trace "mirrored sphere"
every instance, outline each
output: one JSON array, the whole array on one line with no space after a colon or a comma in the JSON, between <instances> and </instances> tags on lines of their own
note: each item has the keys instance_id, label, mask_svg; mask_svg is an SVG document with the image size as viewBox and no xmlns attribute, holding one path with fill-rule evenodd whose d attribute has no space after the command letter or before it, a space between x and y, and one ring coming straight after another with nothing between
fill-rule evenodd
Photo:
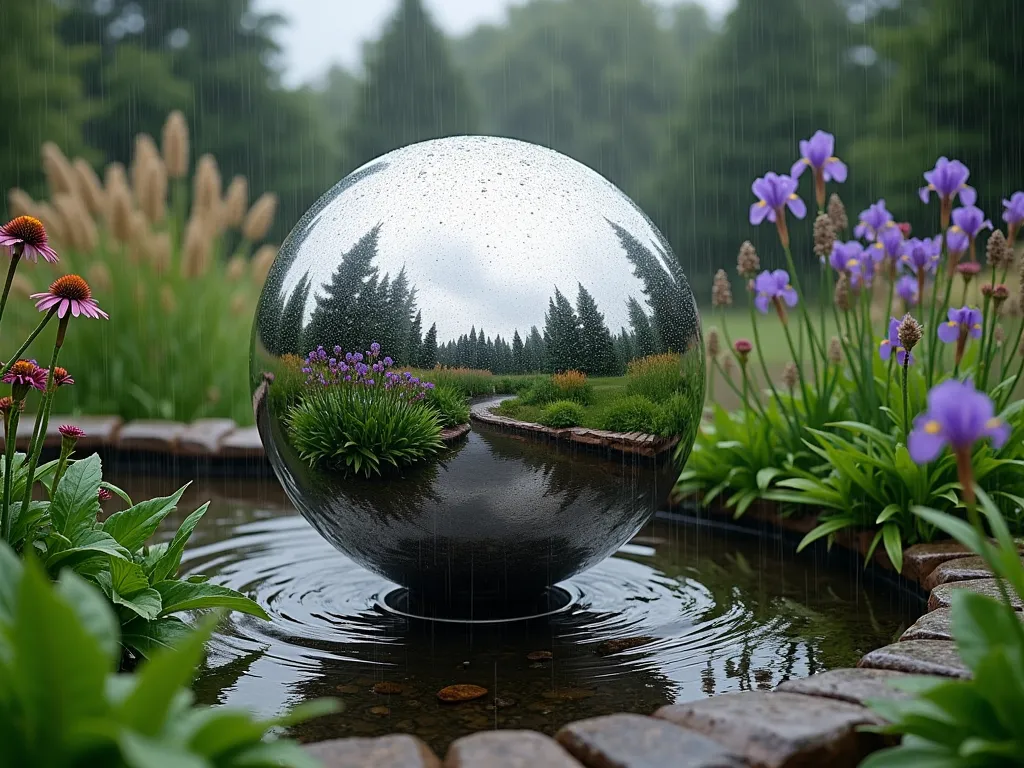
<instances>
[{"instance_id":1,"label":"mirrored sphere","mask_svg":"<svg viewBox=\"0 0 1024 768\"><path fill-rule=\"evenodd\" d=\"M252 339L251 379L257 426L273 468L296 507L331 544L370 569L408 588L424 605L441 612L456 605L520 604L615 552L664 504L693 443L704 398L704 356L699 316L690 287L666 240L642 211L605 178L564 155L528 143L492 137L455 137L407 146L360 167L330 190L304 215L281 247L259 302Z\"/></svg>"}]
</instances>

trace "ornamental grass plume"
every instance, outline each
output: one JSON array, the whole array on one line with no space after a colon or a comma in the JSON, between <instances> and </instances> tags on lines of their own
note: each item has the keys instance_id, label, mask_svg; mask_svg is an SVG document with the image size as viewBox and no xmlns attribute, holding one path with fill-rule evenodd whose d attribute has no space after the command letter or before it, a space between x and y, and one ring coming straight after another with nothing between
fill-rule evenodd
<instances>
[{"instance_id":1,"label":"ornamental grass plume","mask_svg":"<svg viewBox=\"0 0 1024 768\"><path fill-rule=\"evenodd\" d=\"M788 361L783 368L782 381L788 392L792 395L799 381L799 371L796 363L792 361Z\"/></svg>"},{"instance_id":2,"label":"ornamental grass plume","mask_svg":"<svg viewBox=\"0 0 1024 768\"><path fill-rule=\"evenodd\" d=\"M169 115L163 127L162 138L162 152L169 176L173 179L182 179L188 174L189 162L189 133L186 121L182 111L174 110Z\"/></svg>"},{"instance_id":3,"label":"ornamental grass plume","mask_svg":"<svg viewBox=\"0 0 1024 768\"><path fill-rule=\"evenodd\" d=\"M254 282L262 287L267 277L275 259L278 253L278 247L267 244L262 246L257 250L252 259L252 268L251 272Z\"/></svg>"},{"instance_id":4,"label":"ornamental grass plume","mask_svg":"<svg viewBox=\"0 0 1024 768\"><path fill-rule=\"evenodd\" d=\"M842 342L838 336L833 336L830 340L827 352L827 360L833 365L842 365L843 359Z\"/></svg>"},{"instance_id":5,"label":"ornamental grass plume","mask_svg":"<svg viewBox=\"0 0 1024 768\"><path fill-rule=\"evenodd\" d=\"M757 276L760 271L760 260L756 250L751 242L748 240L743 242L739 250L737 260L737 271L740 276L746 280L751 280Z\"/></svg>"},{"instance_id":6,"label":"ornamental grass plume","mask_svg":"<svg viewBox=\"0 0 1024 768\"><path fill-rule=\"evenodd\" d=\"M718 269L714 277L712 288L712 306L716 308L728 307L733 303L733 299L730 282L724 269Z\"/></svg>"},{"instance_id":7,"label":"ornamental grass plume","mask_svg":"<svg viewBox=\"0 0 1024 768\"><path fill-rule=\"evenodd\" d=\"M140 209L144 214L149 224L159 224L165 220L167 208L168 178L165 165L158 154L154 154L151 159L147 161L140 176L140 188L136 193Z\"/></svg>"},{"instance_id":8,"label":"ornamental grass plume","mask_svg":"<svg viewBox=\"0 0 1024 768\"><path fill-rule=\"evenodd\" d=\"M1013 254L1002 231L997 229L992 234L989 238L986 247L986 264L997 269L1003 268L1007 268L1012 264L1013 258Z\"/></svg>"},{"instance_id":9,"label":"ornamental grass plume","mask_svg":"<svg viewBox=\"0 0 1024 768\"><path fill-rule=\"evenodd\" d=\"M706 346L707 356L713 360L717 358L721 350L721 342L719 332L717 328L712 327L708 332L706 342Z\"/></svg>"},{"instance_id":10,"label":"ornamental grass plume","mask_svg":"<svg viewBox=\"0 0 1024 768\"><path fill-rule=\"evenodd\" d=\"M242 225L242 235L249 243L255 243L264 239L272 226L278 202L276 194L266 192L260 196L249 210Z\"/></svg>"},{"instance_id":11,"label":"ornamental grass plume","mask_svg":"<svg viewBox=\"0 0 1024 768\"><path fill-rule=\"evenodd\" d=\"M849 221L845 206L837 192L830 195L827 212L834 229L837 234L844 232L849 228Z\"/></svg>"},{"instance_id":12,"label":"ornamental grass plume","mask_svg":"<svg viewBox=\"0 0 1024 768\"><path fill-rule=\"evenodd\" d=\"M212 223L219 215L219 208L221 204L221 175L215 159L211 154L205 154L199 158L193 180L193 193L191 215L193 219L197 217L207 217Z\"/></svg>"},{"instance_id":13,"label":"ornamental grass plume","mask_svg":"<svg viewBox=\"0 0 1024 768\"><path fill-rule=\"evenodd\" d=\"M836 235L835 228L830 217L826 214L819 214L814 221L813 230L813 245L814 252L823 263L832 252L834 243L836 242Z\"/></svg>"},{"instance_id":14,"label":"ornamental grass plume","mask_svg":"<svg viewBox=\"0 0 1024 768\"><path fill-rule=\"evenodd\" d=\"M244 176L236 175L229 185L225 194L223 214L225 226L238 229L245 218L248 207L248 182Z\"/></svg>"},{"instance_id":15,"label":"ornamental grass plume","mask_svg":"<svg viewBox=\"0 0 1024 768\"><path fill-rule=\"evenodd\" d=\"M851 305L851 286L849 276L845 273L841 273L836 282L834 293L834 301L837 308L844 312L850 311Z\"/></svg>"},{"instance_id":16,"label":"ornamental grass plume","mask_svg":"<svg viewBox=\"0 0 1024 768\"><path fill-rule=\"evenodd\" d=\"M35 210L35 203L29 195L22 189L15 187L8 190L8 208L12 218L16 218L26 215L32 215Z\"/></svg>"},{"instance_id":17,"label":"ornamental grass plume","mask_svg":"<svg viewBox=\"0 0 1024 768\"><path fill-rule=\"evenodd\" d=\"M106 195L101 181L90 164L82 158L75 158L72 164L76 179L78 196L86 206L91 216L96 217L103 217L106 207Z\"/></svg>"},{"instance_id":18,"label":"ornamental grass plume","mask_svg":"<svg viewBox=\"0 0 1024 768\"><path fill-rule=\"evenodd\" d=\"M55 143L48 141L43 144L41 149L42 165L51 197L60 194L76 194L76 178L71 165L64 154Z\"/></svg>"}]
</instances>

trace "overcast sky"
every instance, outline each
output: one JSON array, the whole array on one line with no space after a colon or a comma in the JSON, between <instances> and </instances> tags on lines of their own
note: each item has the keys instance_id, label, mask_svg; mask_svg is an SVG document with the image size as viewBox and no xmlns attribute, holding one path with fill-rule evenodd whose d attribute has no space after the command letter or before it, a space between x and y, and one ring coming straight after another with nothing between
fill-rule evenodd
<instances>
[{"instance_id":1,"label":"overcast sky","mask_svg":"<svg viewBox=\"0 0 1024 768\"><path fill-rule=\"evenodd\" d=\"M314 80L335 62L354 68L359 65L362 42L378 37L385 21L395 10L398 0L256 0L255 7L260 10L276 12L287 18L290 23L281 33L280 42L284 47L287 70L286 83L293 85ZM449 35L460 35L483 23L502 21L509 5L521 4L526 0L425 0L425 4L435 20ZM718 18L734 4L734 0L699 0ZM672 6L677 0L653 0L661 5Z\"/></svg>"}]
</instances>

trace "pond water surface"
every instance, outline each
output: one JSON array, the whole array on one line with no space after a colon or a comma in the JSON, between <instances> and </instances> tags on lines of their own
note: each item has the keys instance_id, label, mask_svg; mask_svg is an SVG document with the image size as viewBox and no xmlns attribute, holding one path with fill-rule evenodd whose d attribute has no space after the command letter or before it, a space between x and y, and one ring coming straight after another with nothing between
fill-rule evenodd
<instances>
[{"instance_id":1,"label":"pond water surface","mask_svg":"<svg viewBox=\"0 0 1024 768\"><path fill-rule=\"evenodd\" d=\"M216 635L195 686L201 701L242 706L269 715L315 696L334 696L344 702L343 712L297 727L293 735L305 741L413 732L442 754L452 739L483 728L529 728L551 733L569 721L619 711L650 712L664 704L693 700L715 693L773 687L786 679L855 663L867 651L892 641L921 611L920 601L866 575L858 563L819 551L795 555L793 542L756 536L747 531L659 517L613 557L568 582L577 599L568 609L544 619L494 624L452 624L405 619L384 609L378 599L395 586L355 564L328 545L295 511L273 479L237 481L210 479L194 483L183 499L174 524L208 498L212 502L187 551L183 569L249 594L270 613L271 622L234 614ZM179 484L171 477L130 477L122 485L136 498L169 493ZM463 683L483 686L489 694L470 703L442 704L435 695L442 687ZM551 660L537 660L540 651L550 652Z\"/></svg>"}]
</instances>

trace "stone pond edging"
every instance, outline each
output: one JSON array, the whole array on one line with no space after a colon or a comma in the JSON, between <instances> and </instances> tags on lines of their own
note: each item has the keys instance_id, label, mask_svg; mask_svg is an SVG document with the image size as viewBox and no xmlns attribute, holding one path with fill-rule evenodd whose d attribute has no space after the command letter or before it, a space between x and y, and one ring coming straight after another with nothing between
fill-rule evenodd
<instances>
[{"instance_id":1,"label":"stone pond edging","mask_svg":"<svg viewBox=\"0 0 1024 768\"><path fill-rule=\"evenodd\" d=\"M987 594L997 594L994 578L980 559L953 541L913 545L905 550L901 578L929 595L926 612L893 643L865 654L855 668L833 670L781 683L773 692L760 690L720 694L692 702L663 706L651 714L618 713L567 724L552 738L537 732L502 730L480 732L454 740L443 759L413 735L394 734L377 738L343 738L306 746L328 768L664 768L810 768L819 766L853 768L869 753L889 743L887 737L857 729L879 721L863 704L867 698L904 696L886 683L907 673L963 678L970 674L958 655L950 633L949 606L951 591L964 588ZM240 427L229 419L202 419L191 423L151 420L124 423L118 416L51 417L44 445L52 450L60 446L59 424L74 423L88 434L78 443L81 450L98 450L118 458L136 455L195 459L212 466L220 462L236 472L240 462L261 472L270 472L256 427ZM815 526L814 516L782 518L771 506L754 506L748 518L780 532L805 533ZM841 536L836 545L858 553L865 552L865 535ZM27 445L32 421L27 419L19 430L17 446ZM712 507L700 510L706 517L732 517L728 511ZM468 433L469 424L445 432L446 441ZM885 554L876 554L873 565L893 570ZM607 439L593 430L581 430L599 440ZM518 430L525 423L501 424ZM1024 621L1024 604L1015 606Z\"/></svg>"}]
</instances>

